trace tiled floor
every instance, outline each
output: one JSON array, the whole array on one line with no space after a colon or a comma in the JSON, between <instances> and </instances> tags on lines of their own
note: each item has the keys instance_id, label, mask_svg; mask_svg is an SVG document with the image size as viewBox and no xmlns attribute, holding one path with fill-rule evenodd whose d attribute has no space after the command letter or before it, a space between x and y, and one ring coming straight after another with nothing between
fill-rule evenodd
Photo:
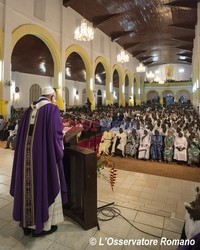
<instances>
[{"instance_id":1,"label":"tiled floor","mask_svg":"<svg viewBox=\"0 0 200 250\"><path fill-rule=\"evenodd\" d=\"M183 202L193 200L195 194L194 189L198 183L155 176L118 170L116 184L113 193L108 182L105 178L98 178L98 205L115 202L117 208L121 209L121 214L129 220L133 225L141 230L159 237L167 237L173 239L179 239L182 230L185 211ZM0 250L13 249L48 249L52 250L55 249L59 250L68 249L106 249L136 249L155 249L168 250L177 248L174 246L160 246L160 244L148 246L111 246L106 244L106 238L110 244L112 239L159 239L141 232L132 226L120 216L106 222L100 222L100 232L96 228L86 231L82 230L77 224L67 219L60 225L58 231L48 236L41 238L33 238L30 236L24 236L17 223L12 220L12 198L9 194L9 188L12 164L13 156L13 151L0 148ZM91 237L97 238L97 244L93 247L89 242ZM103 172L108 180L109 174L107 169ZM99 242L104 245L99 246Z\"/></svg>"}]
</instances>

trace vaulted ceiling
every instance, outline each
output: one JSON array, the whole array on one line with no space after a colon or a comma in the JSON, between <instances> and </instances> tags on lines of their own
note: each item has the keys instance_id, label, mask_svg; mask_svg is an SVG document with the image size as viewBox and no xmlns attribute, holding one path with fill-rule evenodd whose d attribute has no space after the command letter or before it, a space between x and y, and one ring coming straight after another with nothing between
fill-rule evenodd
<instances>
[{"instance_id":1,"label":"vaulted ceiling","mask_svg":"<svg viewBox=\"0 0 200 250\"><path fill-rule=\"evenodd\" d=\"M195 26L197 22L197 2L200 0L83 0L79 1L75 0L63 0L63 6L72 8L94 24L93 26L100 29L111 38L111 41L116 42L123 47L141 62L148 66L152 66L167 63L176 63L191 64L192 58L193 40L195 36ZM54 76L54 65L51 53L45 43L34 35L26 35L17 42L12 54L12 71L17 71L27 73L50 76ZM85 66L81 57L76 53L72 53L68 58L66 65L66 79L70 79L76 81L85 82ZM106 74L102 64L99 64L95 70L95 83L105 85L105 80ZM113 78L114 80L114 85L118 86L118 76L116 73ZM128 79L126 79L126 86L128 83Z\"/></svg>"},{"instance_id":2,"label":"vaulted ceiling","mask_svg":"<svg viewBox=\"0 0 200 250\"><path fill-rule=\"evenodd\" d=\"M83 0L79 1L75 0L63 0L63 5L66 7L70 7L79 13L92 23L95 28L98 28L110 37L111 37L111 41L116 42L123 47L135 57L146 65L151 66L167 63L182 63L191 64L192 57L193 41L195 34L195 26L197 22L197 2L200 0Z\"/></svg>"},{"instance_id":3,"label":"vaulted ceiling","mask_svg":"<svg viewBox=\"0 0 200 250\"><path fill-rule=\"evenodd\" d=\"M51 76L51 78L54 74L54 66L53 59L51 53L45 43L40 39L35 36L31 35L25 35L17 42L13 50L11 60L12 67L12 71L16 71L25 73L41 75L47 76Z\"/></svg>"}]
</instances>

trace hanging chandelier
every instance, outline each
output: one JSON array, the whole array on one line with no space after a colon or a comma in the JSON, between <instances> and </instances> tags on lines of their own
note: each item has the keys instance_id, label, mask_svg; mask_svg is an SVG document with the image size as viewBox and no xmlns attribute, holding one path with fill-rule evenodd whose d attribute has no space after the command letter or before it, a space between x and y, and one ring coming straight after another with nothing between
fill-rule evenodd
<instances>
[{"instance_id":1,"label":"hanging chandelier","mask_svg":"<svg viewBox=\"0 0 200 250\"><path fill-rule=\"evenodd\" d=\"M149 79L150 83L153 82L155 76L151 70L148 74L147 72L146 75L147 79Z\"/></svg>"},{"instance_id":2,"label":"hanging chandelier","mask_svg":"<svg viewBox=\"0 0 200 250\"><path fill-rule=\"evenodd\" d=\"M129 61L129 56L125 51L123 48L120 53L120 54L117 55L117 62L122 63L130 62Z\"/></svg>"},{"instance_id":3,"label":"hanging chandelier","mask_svg":"<svg viewBox=\"0 0 200 250\"><path fill-rule=\"evenodd\" d=\"M144 73L146 71L145 67L141 62L137 68L136 67L136 72L140 73Z\"/></svg>"},{"instance_id":4,"label":"hanging chandelier","mask_svg":"<svg viewBox=\"0 0 200 250\"><path fill-rule=\"evenodd\" d=\"M84 19L81 21L81 25L75 29L74 35L74 39L80 41L90 41L94 39L94 29L92 27L88 26L86 19Z\"/></svg>"}]
</instances>

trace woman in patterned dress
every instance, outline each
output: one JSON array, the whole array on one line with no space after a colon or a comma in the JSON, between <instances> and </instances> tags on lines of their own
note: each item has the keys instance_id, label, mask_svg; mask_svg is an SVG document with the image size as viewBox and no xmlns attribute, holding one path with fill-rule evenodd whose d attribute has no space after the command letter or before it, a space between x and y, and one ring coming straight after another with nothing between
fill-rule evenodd
<instances>
[{"instance_id":1,"label":"woman in patterned dress","mask_svg":"<svg viewBox=\"0 0 200 250\"><path fill-rule=\"evenodd\" d=\"M164 140L164 161L169 162L171 162L173 157L173 153L174 141L174 137L172 136L172 132L169 130L167 133L167 135Z\"/></svg>"},{"instance_id":2,"label":"woman in patterned dress","mask_svg":"<svg viewBox=\"0 0 200 250\"><path fill-rule=\"evenodd\" d=\"M132 133L129 134L128 137L127 143L125 147L125 152L126 156L130 155L131 156L135 156L136 158L138 148L139 146L139 138L136 133L136 130L133 130Z\"/></svg>"}]
</instances>

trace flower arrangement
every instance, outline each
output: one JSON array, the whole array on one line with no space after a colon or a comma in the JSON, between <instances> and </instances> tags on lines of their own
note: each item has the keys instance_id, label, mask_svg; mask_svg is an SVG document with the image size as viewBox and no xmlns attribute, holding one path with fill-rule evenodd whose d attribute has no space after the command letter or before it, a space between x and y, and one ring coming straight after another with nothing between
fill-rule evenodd
<instances>
[{"instance_id":1,"label":"flower arrangement","mask_svg":"<svg viewBox=\"0 0 200 250\"><path fill-rule=\"evenodd\" d=\"M113 190L115 185L117 174L117 170L115 168L115 164L110 158L101 156L99 155L97 155L97 176L101 177L102 175L104 179L108 180L110 183L110 185L113 192ZM109 173L109 180L108 179L102 172L102 170L106 167L110 168Z\"/></svg>"}]
</instances>

